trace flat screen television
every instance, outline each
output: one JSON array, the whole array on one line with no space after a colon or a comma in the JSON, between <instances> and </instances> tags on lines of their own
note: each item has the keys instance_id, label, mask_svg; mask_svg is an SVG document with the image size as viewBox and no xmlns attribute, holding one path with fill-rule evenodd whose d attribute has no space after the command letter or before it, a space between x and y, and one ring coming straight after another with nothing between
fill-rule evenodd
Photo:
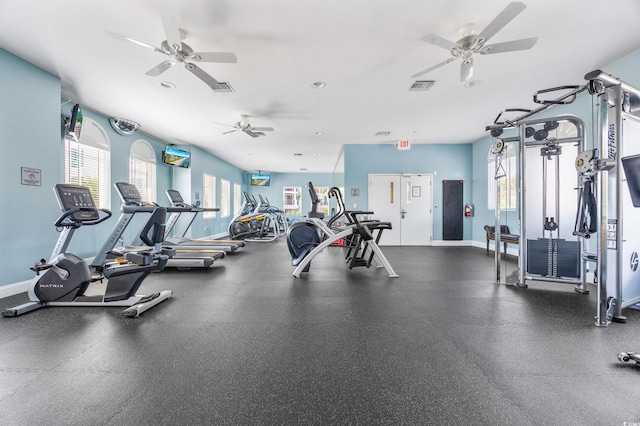
<instances>
[{"instance_id":1,"label":"flat screen television","mask_svg":"<svg viewBox=\"0 0 640 426\"><path fill-rule=\"evenodd\" d=\"M168 145L163 152L162 157L162 162L169 165L174 166L186 168L190 167L191 152L183 150L170 145Z\"/></svg>"},{"instance_id":2,"label":"flat screen television","mask_svg":"<svg viewBox=\"0 0 640 426\"><path fill-rule=\"evenodd\" d=\"M270 186L270 181L271 177L270 175L262 174L251 174L250 178L250 182L251 186Z\"/></svg>"}]
</instances>

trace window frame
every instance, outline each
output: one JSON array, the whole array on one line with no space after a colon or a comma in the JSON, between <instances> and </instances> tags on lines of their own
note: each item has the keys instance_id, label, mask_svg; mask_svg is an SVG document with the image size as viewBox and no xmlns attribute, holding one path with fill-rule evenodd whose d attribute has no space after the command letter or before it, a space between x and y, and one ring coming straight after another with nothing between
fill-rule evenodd
<instances>
[{"instance_id":1,"label":"window frame","mask_svg":"<svg viewBox=\"0 0 640 426\"><path fill-rule=\"evenodd\" d=\"M157 202L157 177L156 164L157 164L155 152L150 143L141 139L135 141L130 148L129 165L129 182L137 187L144 201L151 202ZM140 183L141 179L143 182L142 186ZM140 170L142 176L139 176Z\"/></svg>"},{"instance_id":2,"label":"window frame","mask_svg":"<svg viewBox=\"0 0 640 426\"><path fill-rule=\"evenodd\" d=\"M230 193L231 189L230 181L221 177L220 182L221 187L220 196L220 217L223 218L229 217L231 215L230 211L231 195Z\"/></svg>"},{"instance_id":3,"label":"window frame","mask_svg":"<svg viewBox=\"0 0 640 426\"><path fill-rule=\"evenodd\" d=\"M207 173L203 173L203 207L204 209L202 217L205 219L211 219L216 217L216 212L212 211L207 211L205 209L216 208L216 176Z\"/></svg>"},{"instance_id":4,"label":"window frame","mask_svg":"<svg viewBox=\"0 0 640 426\"><path fill-rule=\"evenodd\" d=\"M283 209L286 215L302 215L302 207L301 203L302 195L302 186L283 186ZM295 201L295 204L287 204L287 195L291 195Z\"/></svg>"},{"instance_id":5,"label":"window frame","mask_svg":"<svg viewBox=\"0 0 640 426\"><path fill-rule=\"evenodd\" d=\"M79 138L75 141L70 135L65 136L63 145L63 162L64 182L88 187L98 208L111 209L110 140L103 127L96 121L88 117L83 117L82 122L77 122L74 134ZM86 164L92 161L98 161L96 165ZM91 183L92 179L97 179L97 184ZM93 176L87 172L94 172Z\"/></svg>"},{"instance_id":6,"label":"window frame","mask_svg":"<svg viewBox=\"0 0 640 426\"><path fill-rule=\"evenodd\" d=\"M518 173L518 158L515 146L511 143L507 143L502 154L502 165L507 179L502 178L507 185L500 185L500 198L501 202L499 207L501 211L515 211L518 207L518 187L517 183ZM488 181L487 189L488 189L487 200L488 210L496 210L495 178L497 164L496 161L498 156L492 154L490 149L487 157L488 163L487 171Z\"/></svg>"}]
</instances>

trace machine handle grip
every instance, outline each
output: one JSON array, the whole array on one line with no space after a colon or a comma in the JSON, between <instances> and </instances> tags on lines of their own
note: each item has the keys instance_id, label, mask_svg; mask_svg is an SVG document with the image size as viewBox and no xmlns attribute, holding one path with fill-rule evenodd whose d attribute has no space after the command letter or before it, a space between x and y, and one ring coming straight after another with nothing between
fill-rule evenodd
<instances>
[{"instance_id":1,"label":"machine handle grip","mask_svg":"<svg viewBox=\"0 0 640 426\"><path fill-rule=\"evenodd\" d=\"M537 95L541 94L563 90L576 90L581 88L581 86L575 85L564 85L566 86L561 86L540 90L535 93L533 97L533 102L544 105L557 105L570 104L575 101L577 93L569 94L566 96L556 100L539 100Z\"/></svg>"},{"instance_id":2,"label":"machine handle grip","mask_svg":"<svg viewBox=\"0 0 640 426\"><path fill-rule=\"evenodd\" d=\"M65 212L58 218L54 224L55 227L72 227L76 228L83 225L95 225L100 223L106 220L112 216L111 210L106 209L97 209L90 207L79 207L71 209ZM91 212L100 211L106 214L102 217L97 218L99 219L88 219L84 220L73 217L72 220L68 218L82 211Z\"/></svg>"}]
</instances>

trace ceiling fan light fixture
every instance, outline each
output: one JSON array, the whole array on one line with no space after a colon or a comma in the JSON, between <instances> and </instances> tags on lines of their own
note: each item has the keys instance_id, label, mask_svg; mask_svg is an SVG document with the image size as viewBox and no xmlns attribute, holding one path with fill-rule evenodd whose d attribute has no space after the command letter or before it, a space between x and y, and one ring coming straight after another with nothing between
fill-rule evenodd
<instances>
[{"instance_id":1,"label":"ceiling fan light fixture","mask_svg":"<svg viewBox=\"0 0 640 426\"><path fill-rule=\"evenodd\" d=\"M476 29L476 24L472 23L468 23L463 25L458 28L458 34L460 38L462 38L466 37L475 33Z\"/></svg>"},{"instance_id":2,"label":"ceiling fan light fixture","mask_svg":"<svg viewBox=\"0 0 640 426\"><path fill-rule=\"evenodd\" d=\"M168 89L172 89L176 87L177 86L173 83L168 81L161 81L160 84L163 87Z\"/></svg>"}]
</instances>

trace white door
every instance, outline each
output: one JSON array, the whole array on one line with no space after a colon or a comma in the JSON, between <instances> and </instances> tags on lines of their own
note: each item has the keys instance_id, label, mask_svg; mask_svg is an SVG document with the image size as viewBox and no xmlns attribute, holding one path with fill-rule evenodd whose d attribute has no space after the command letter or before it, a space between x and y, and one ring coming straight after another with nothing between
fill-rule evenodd
<instances>
[{"instance_id":1,"label":"white door","mask_svg":"<svg viewBox=\"0 0 640 426\"><path fill-rule=\"evenodd\" d=\"M374 212L373 218L392 223L392 230L384 230L380 245L430 245L432 238L432 213L431 200L432 176L425 174L414 175L369 175L369 210Z\"/></svg>"}]
</instances>

